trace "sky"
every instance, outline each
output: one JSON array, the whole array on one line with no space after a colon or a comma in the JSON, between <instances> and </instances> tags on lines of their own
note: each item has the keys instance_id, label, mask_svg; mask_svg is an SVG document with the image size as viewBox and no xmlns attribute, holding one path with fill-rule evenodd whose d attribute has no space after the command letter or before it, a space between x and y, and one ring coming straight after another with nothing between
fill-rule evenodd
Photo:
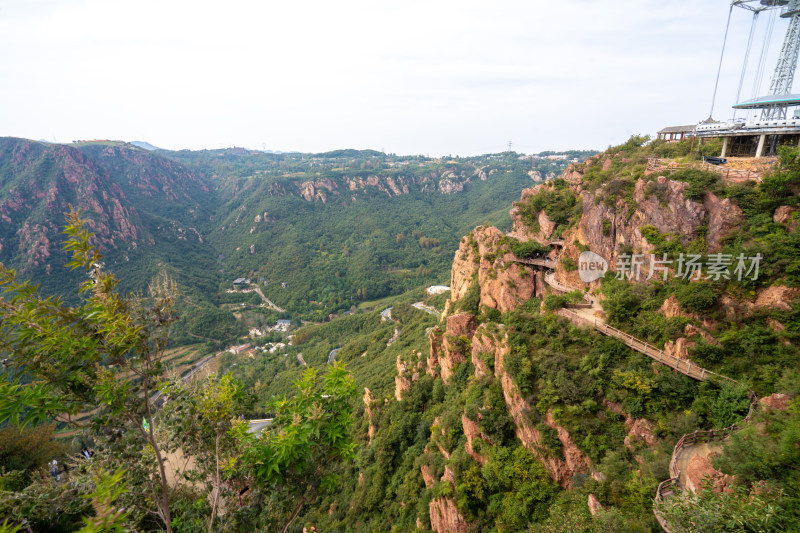
<instances>
[{"instance_id":1,"label":"sky","mask_svg":"<svg viewBox=\"0 0 800 533\"><path fill-rule=\"evenodd\" d=\"M0 0L0 135L61 142L83 139L143 140L166 149L211 149L234 146L270 150L318 152L341 148L375 149L399 154L474 155L512 149L522 153L572 149L604 149L637 134L653 134L664 126L696 123L709 115L729 8L727 0L605 0L539 1L405 0L401 2L296 0L291 2L268 0ZM752 16L740 8L733 10L714 113L716 119L732 118ZM788 22L778 18L766 62L765 90ZM752 74L766 36L768 12L757 29L749 70ZM755 82L748 78L743 95L750 96Z\"/></svg>"}]
</instances>

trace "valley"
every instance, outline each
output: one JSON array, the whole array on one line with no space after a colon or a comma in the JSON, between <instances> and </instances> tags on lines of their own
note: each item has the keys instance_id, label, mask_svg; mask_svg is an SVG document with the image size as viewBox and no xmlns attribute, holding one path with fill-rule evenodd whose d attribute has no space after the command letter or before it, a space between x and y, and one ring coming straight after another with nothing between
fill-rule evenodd
<instances>
[{"instance_id":1,"label":"valley","mask_svg":"<svg viewBox=\"0 0 800 533\"><path fill-rule=\"evenodd\" d=\"M92 185L68 202L85 202L85 214L109 269L119 271L122 289L143 290L134 283L156 269L173 278L179 291L161 365L131 381L136 386L167 369L182 377L161 386L167 402L152 418L158 437L145 432L151 447L164 446L166 457L197 457L184 482L171 473L170 484L183 487L169 505L182 520L198 525L208 518L227 528L345 531L528 532L676 530L700 516L712 529L729 520L762 520L766 531L791 530L797 523L797 452L790 443L796 429L798 286L797 198L800 179L797 150L787 152L751 180L708 169L689 146L633 137L627 142L556 169L549 161L509 153L444 160L390 156L365 150L322 154L266 154L240 150L142 153L127 145L56 148L6 142L20 169L55 189L38 204L0 199L0 211L21 228L39 228L36 261L9 252L8 262L49 290L77 284L80 271L61 276L54 266L56 232L24 213L56 213L66 173L23 161L32 152L36 161L82 161L94 171ZM9 246L29 250L32 233L20 230L3 234ZM26 180L5 169L6 197L13 199ZM116 212L92 211L93 199L104 195L120 202ZM140 444L103 444L102 430L92 442L135 456ZM182 504L223 505L225 514L207 510L195 517ZM604 270L584 281L585 253ZM315 441L314 425L323 423L334 440ZM101 310L107 297L95 287L88 295ZM126 464L144 476L155 471L130 459ZM762 450L770 450L771 469L761 468ZM107 217L102 225L90 222L92 213ZM274 460L278 471L258 466ZM142 312L160 314L156 304ZM216 490L229 496L220 504Z\"/></svg>"}]
</instances>

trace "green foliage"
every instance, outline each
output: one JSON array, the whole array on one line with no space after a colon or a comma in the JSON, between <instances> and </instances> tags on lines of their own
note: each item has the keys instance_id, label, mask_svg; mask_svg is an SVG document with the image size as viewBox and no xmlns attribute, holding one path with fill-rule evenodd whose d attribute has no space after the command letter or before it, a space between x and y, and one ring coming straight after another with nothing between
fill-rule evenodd
<instances>
[{"instance_id":1,"label":"green foliage","mask_svg":"<svg viewBox=\"0 0 800 533\"><path fill-rule=\"evenodd\" d=\"M560 179L552 181L552 188L546 188L531 196L523 202L518 202L517 206L520 214L530 227L534 230L538 230L538 214L543 210L548 218L558 226L564 226L570 221L574 214L575 208L580 205L575 196L566 186L566 182ZM559 236L560 232L556 230L554 234Z\"/></svg>"},{"instance_id":2,"label":"green foliage","mask_svg":"<svg viewBox=\"0 0 800 533\"><path fill-rule=\"evenodd\" d=\"M717 532L737 532L741 531L778 532L794 531L800 528L800 521L791 508L786 496L781 491L758 494L752 494L743 487L736 487L733 492L716 493L710 486L706 486L696 494L684 492L667 500L658 507L670 528L691 533L696 533L712 531Z\"/></svg>"},{"instance_id":3,"label":"green foliage","mask_svg":"<svg viewBox=\"0 0 800 533\"><path fill-rule=\"evenodd\" d=\"M85 228L79 213L73 210L67 216L69 223L64 232L69 236L64 247L74 255L69 267L86 271L88 279L81 286L82 307L68 307L58 299L42 298L29 282L18 282L14 272L0 264L0 284L7 299L0 299L0 350L8 354L7 365L17 376L16 381L4 380L0 386L4 394L0 402L0 420L10 419L14 425L37 424L57 415L70 417L82 412L96 411L88 422L96 429L108 434L115 432L128 437L140 447L148 446L153 450L155 461L148 473L153 476L150 495L167 530L171 531L170 510L162 455L154 435L152 396L163 369L161 362L168 340L168 325L174 320L175 286L165 277L152 283L150 299L123 297L116 293L117 277L102 270L99 252L89 243L92 236ZM141 421L144 417L152 431L144 431Z\"/></svg>"},{"instance_id":4,"label":"green foliage","mask_svg":"<svg viewBox=\"0 0 800 533\"><path fill-rule=\"evenodd\" d=\"M285 508L283 520L287 525L294 521L304 503L318 490L327 490L336 482L331 467L340 462L353 460L356 445L350 435L353 422L353 402L357 390L353 379L341 363L335 362L319 385L316 371L308 368L295 383L296 393L295 397L275 399L268 408L274 415L273 423L258 436L249 435L242 427L238 434L242 444L242 468L253 477L261 490L268 494L274 492L280 507Z\"/></svg>"},{"instance_id":5,"label":"green foliage","mask_svg":"<svg viewBox=\"0 0 800 533\"><path fill-rule=\"evenodd\" d=\"M577 271L578 267L577 262L569 256L565 255L561 257L560 261L565 270L569 272L572 271Z\"/></svg>"},{"instance_id":6,"label":"green foliage","mask_svg":"<svg viewBox=\"0 0 800 533\"><path fill-rule=\"evenodd\" d=\"M757 412L751 424L733 435L725 444L724 452L714 460L714 464L724 472L734 475L746 486L753 486L764 480L776 487L784 489L787 497L798 501L800 497L800 475L796 467L800 458L800 450L796 445L800 438L800 401L794 399L788 411L772 410ZM795 515L799 508L795 505Z\"/></svg>"},{"instance_id":7,"label":"green foliage","mask_svg":"<svg viewBox=\"0 0 800 533\"><path fill-rule=\"evenodd\" d=\"M711 192L718 195L722 195L722 182L719 174L715 172L691 168L686 168L677 171L670 175L670 179L674 181L683 181L689 184L688 188L684 192L685 197L691 200L697 201L701 201L706 192Z\"/></svg>"},{"instance_id":8,"label":"green foliage","mask_svg":"<svg viewBox=\"0 0 800 533\"><path fill-rule=\"evenodd\" d=\"M514 255L519 258L529 258L537 256L543 256L547 254L551 251L551 247L540 244L537 240L530 240L522 242L510 237L504 237Z\"/></svg>"},{"instance_id":9,"label":"green foliage","mask_svg":"<svg viewBox=\"0 0 800 533\"><path fill-rule=\"evenodd\" d=\"M706 311L715 305L719 297L718 293L714 286L710 283L705 281L698 282L679 284L674 293L682 309L692 313L696 312L701 313Z\"/></svg>"},{"instance_id":10,"label":"green foliage","mask_svg":"<svg viewBox=\"0 0 800 533\"><path fill-rule=\"evenodd\" d=\"M475 315L479 314L479 308L481 289L476 275L464 296L455 303L454 310Z\"/></svg>"},{"instance_id":11,"label":"green foliage","mask_svg":"<svg viewBox=\"0 0 800 533\"><path fill-rule=\"evenodd\" d=\"M11 483L7 476L4 480L5 490L20 490L30 482L32 476L36 470L43 467L54 458L61 458L67 451L66 446L53 438L54 424L43 424L37 427L19 428L14 426L10 426L0 429L0 471L6 472L17 472L21 475Z\"/></svg>"},{"instance_id":12,"label":"green foliage","mask_svg":"<svg viewBox=\"0 0 800 533\"><path fill-rule=\"evenodd\" d=\"M95 514L93 518L84 518L85 526L79 530L79 533L92 533L121 532L129 531L125 524L131 511L114 505L119 497L129 491L127 487L129 483L124 478L125 470L119 469L112 474L102 471L98 472L94 479L96 489L85 497L91 499Z\"/></svg>"}]
</instances>

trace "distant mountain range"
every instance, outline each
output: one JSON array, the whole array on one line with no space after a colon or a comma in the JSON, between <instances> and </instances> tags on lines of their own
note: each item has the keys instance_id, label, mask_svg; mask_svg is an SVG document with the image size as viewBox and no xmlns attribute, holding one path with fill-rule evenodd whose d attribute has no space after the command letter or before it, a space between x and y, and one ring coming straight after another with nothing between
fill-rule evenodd
<instances>
[{"instance_id":1,"label":"distant mountain range","mask_svg":"<svg viewBox=\"0 0 800 533\"><path fill-rule=\"evenodd\" d=\"M484 220L509 225L507 205L523 188L560 171L566 163L555 161L535 161L511 153L452 160L391 156L372 150L338 150L322 154L271 154L239 148L196 151L164 151L144 142L81 141L68 145L44 143L18 138L0 138L0 260L41 284L45 293L70 293L69 285L80 280L80 273L68 272L63 266L68 257L61 249L64 214L72 204L82 210L110 267L122 277L125 290L142 290L159 270L171 272L194 301L214 306L228 281L241 276L274 281L263 290L277 304L317 320L362 300L393 294L424 283L444 280L460 235Z\"/></svg>"},{"instance_id":2,"label":"distant mountain range","mask_svg":"<svg viewBox=\"0 0 800 533\"><path fill-rule=\"evenodd\" d=\"M146 150L152 151L161 150L161 148L159 148L147 142L143 141L131 141L130 144L137 147L142 148Z\"/></svg>"}]
</instances>

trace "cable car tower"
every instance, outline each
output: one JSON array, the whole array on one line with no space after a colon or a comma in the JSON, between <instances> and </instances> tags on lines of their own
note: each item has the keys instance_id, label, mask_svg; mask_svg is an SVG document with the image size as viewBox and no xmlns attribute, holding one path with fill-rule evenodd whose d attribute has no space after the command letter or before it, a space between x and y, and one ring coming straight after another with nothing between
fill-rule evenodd
<instances>
[{"instance_id":1,"label":"cable car tower","mask_svg":"<svg viewBox=\"0 0 800 533\"><path fill-rule=\"evenodd\" d=\"M743 152L749 151L743 145L752 143L756 157L764 156L765 142L769 141L767 151L772 154L778 145L790 142L796 144L800 130L800 94L791 94L800 51L800 0L732 0L730 7L720 63L711 108L713 112L731 17L735 7L753 12L753 19L750 31L736 99L733 110L748 110L749 119L737 118L734 111L734 118L726 122L718 122L710 117L696 126L695 135L699 137L722 137L724 141L722 157L724 157L730 141ZM752 97L744 102L740 101L759 14L769 12L770 19L765 34L764 44L757 63ZM766 96L759 95L769 44L777 15L790 20ZM796 108L793 117L788 116L789 108Z\"/></svg>"},{"instance_id":2,"label":"cable car tower","mask_svg":"<svg viewBox=\"0 0 800 533\"><path fill-rule=\"evenodd\" d=\"M790 95L796 70L800 48L800 0L734 0L731 7L741 7L754 12L754 21L761 11L781 8L780 17L790 19L775 69L771 78L769 91L766 97L755 98L749 101L735 104L734 109L761 109L760 121L786 120L789 103L783 97Z\"/></svg>"}]
</instances>

